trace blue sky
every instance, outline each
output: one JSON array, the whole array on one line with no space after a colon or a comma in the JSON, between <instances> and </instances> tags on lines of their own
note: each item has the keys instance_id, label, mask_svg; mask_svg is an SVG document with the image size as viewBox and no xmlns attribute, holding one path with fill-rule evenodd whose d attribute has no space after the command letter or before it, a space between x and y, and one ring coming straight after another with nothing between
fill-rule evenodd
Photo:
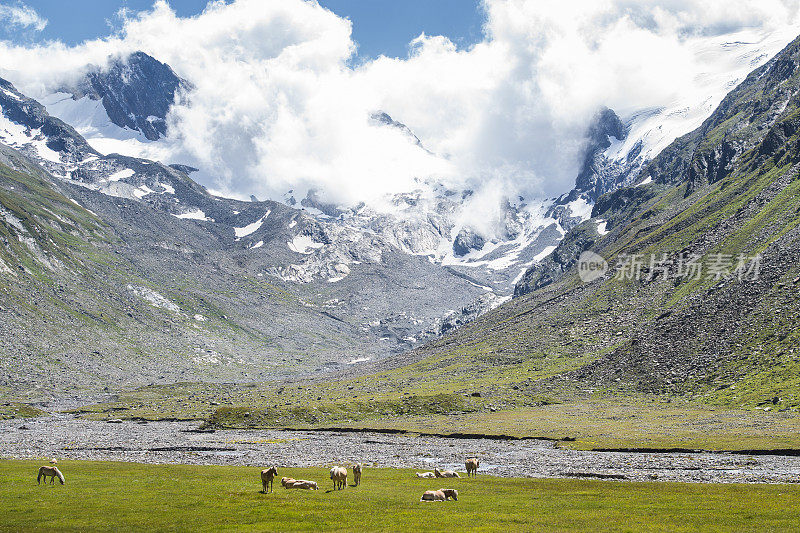
<instances>
[{"instance_id":1,"label":"blue sky","mask_svg":"<svg viewBox=\"0 0 800 533\"><path fill-rule=\"evenodd\" d=\"M354 40L359 44L359 56L363 59L376 57L381 54L396 57L406 57L409 42L423 32L429 35L445 35L463 49L482 39L483 12L477 0L321 0L320 3L340 16L349 18L353 23ZM29 0L23 3L36 10L49 24L40 32L12 30L8 28L0 31L2 38L23 42L57 40L72 44L107 35L112 29L119 29L120 21L116 14L122 6L134 11L145 10L152 6L153 0ZM180 16L190 16L202 12L207 0L169 0L170 4ZM0 5L19 5L18 1L0 0Z\"/></svg>"}]
</instances>

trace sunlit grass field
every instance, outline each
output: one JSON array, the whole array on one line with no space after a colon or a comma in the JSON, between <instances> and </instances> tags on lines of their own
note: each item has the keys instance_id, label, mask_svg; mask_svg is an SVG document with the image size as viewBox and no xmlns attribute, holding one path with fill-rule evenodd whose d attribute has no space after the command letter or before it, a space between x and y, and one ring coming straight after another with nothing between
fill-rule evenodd
<instances>
[{"instance_id":1,"label":"sunlit grass field","mask_svg":"<svg viewBox=\"0 0 800 533\"><path fill-rule=\"evenodd\" d=\"M539 479L515 479L480 476L472 479L420 480L408 469L365 469L361 486L333 492L326 468L280 469L278 474L318 481L320 491L285 490L276 482L273 494L262 494L258 467L195 466L76 461L63 461L59 465L66 478L66 485L37 486L35 479L39 461L0 460L0 531L462 531L797 531L800 512L800 485L761 485L650 483ZM422 491L445 487L459 490L458 502L419 503Z\"/></svg>"},{"instance_id":2,"label":"sunlit grass field","mask_svg":"<svg viewBox=\"0 0 800 533\"><path fill-rule=\"evenodd\" d=\"M283 394L291 393L289 399L281 405L260 396L269 390L267 384L256 387L239 387L214 384L175 384L161 387L147 387L121 394L115 402L81 408L80 415L91 419L106 420L111 418L155 420L166 419L204 420L210 427L251 429L262 428L337 428L395 430L436 434L466 433L520 437L539 437L558 440L561 447L587 450L601 448L683 448L721 451L740 450L800 449L800 415L797 411L749 410L710 405L678 398L630 394L625 396L599 393L578 398L566 398L534 406L521 406L493 411L473 406L484 399L466 398L462 395L414 396L377 400L360 394L357 399L333 401L316 400L318 394L287 387ZM215 399L222 399L223 406L217 406ZM304 401L301 395L304 391L308 396ZM359 395L354 389L351 396Z\"/></svg>"}]
</instances>

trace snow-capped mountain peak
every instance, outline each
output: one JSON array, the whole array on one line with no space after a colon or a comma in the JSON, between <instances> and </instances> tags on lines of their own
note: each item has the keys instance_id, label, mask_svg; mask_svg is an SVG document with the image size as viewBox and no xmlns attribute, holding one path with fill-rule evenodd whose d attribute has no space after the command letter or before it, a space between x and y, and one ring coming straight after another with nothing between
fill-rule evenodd
<instances>
[{"instance_id":1,"label":"snow-capped mountain peak","mask_svg":"<svg viewBox=\"0 0 800 533\"><path fill-rule=\"evenodd\" d=\"M39 100L45 105L49 114L71 125L99 152L105 154L116 153L131 156L162 160L167 153L157 141L167 136L167 117L172 106L177 103L185 104L193 85L177 76L170 66L142 52L135 52L126 57L113 60L106 68L90 67L82 78L76 83L63 85L55 92L39 96Z\"/></svg>"}]
</instances>

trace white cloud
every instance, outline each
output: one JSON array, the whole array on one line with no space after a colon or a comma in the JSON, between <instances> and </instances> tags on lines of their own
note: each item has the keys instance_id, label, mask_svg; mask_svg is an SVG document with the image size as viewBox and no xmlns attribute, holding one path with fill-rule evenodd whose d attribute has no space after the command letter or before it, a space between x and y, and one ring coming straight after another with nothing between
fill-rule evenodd
<instances>
[{"instance_id":1,"label":"white cloud","mask_svg":"<svg viewBox=\"0 0 800 533\"><path fill-rule=\"evenodd\" d=\"M10 26L15 27L31 28L36 31L42 31L46 26L48 21L40 16L34 9L18 1L15 5L0 4L0 21Z\"/></svg>"},{"instance_id":2,"label":"white cloud","mask_svg":"<svg viewBox=\"0 0 800 533\"><path fill-rule=\"evenodd\" d=\"M459 49L445 37L421 35L411 43L408 58L380 58L352 67L349 62L355 52L350 23L310 0L210 2L201 15L180 19L164 0L157 1L151 10L137 14L125 13L121 32L70 48L57 42L32 47L0 43L0 73L29 93L41 96L91 64L103 64L109 56L141 50L167 63L196 86L188 106L173 108L169 144L173 159L202 167L201 181L215 190L238 196L280 197L290 188L301 198L312 187L331 199L348 203L417 187L420 180L437 179L452 187L503 189L528 196L554 196L569 189L574 181L587 121L604 104L624 115L643 108L698 104L723 97L731 83L767 57L749 63L725 42L746 40L773 53L793 38L798 17L798 0L659 0L575 0L569 3L539 0L485 0L485 40L467 49ZM375 126L367 117L379 108L410 127L436 156L419 148L400 130Z\"/></svg>"}]
</instances>

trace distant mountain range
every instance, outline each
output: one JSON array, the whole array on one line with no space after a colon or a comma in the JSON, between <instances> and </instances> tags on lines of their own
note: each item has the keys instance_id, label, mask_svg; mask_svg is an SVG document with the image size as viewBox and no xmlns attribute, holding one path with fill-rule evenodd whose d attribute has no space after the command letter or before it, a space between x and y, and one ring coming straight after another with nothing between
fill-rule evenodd
<instances>
[{"instance_id":1,"label":"distant mountain range","mask_svg":"<svg viewBox=\"0 0 800 533\"><path fill-rule=\"evenodd\" d=\"M594 246L622 224L615 210L631 191L649 191L660 181L656 171L674 164L657 153L697 117L698 110L653 110L622 119L606 108L587 127L587 142L575 188L555 200L532 202L510 197L502 208L502 232L493 238L458 223L460 211L473 192L449 190L435 182L390 198L394 212L380 212L367 205L343 206L328 204L318 195L246 202L213 196L191 178L192 166L123 155L141 147L156 146L168 135L170 107L190 101L192 86L164 64L140 51L100 69L90 69L83 80L35 101L0 79L1 225L4 247L0 247L0 314L8 341L3 348L7 388L48 373L77 388L87 375L106 383L170 382L179 379L248 381L271 375L322 371L402 352L469 323L506 301L558 282L573 269L577 253ZM380 110L370 117L376 127L398 128L423 149L425 144L408 127ZM660 122L669 112L672 128L666 132Z\"/></svg>"}]
</instances>

